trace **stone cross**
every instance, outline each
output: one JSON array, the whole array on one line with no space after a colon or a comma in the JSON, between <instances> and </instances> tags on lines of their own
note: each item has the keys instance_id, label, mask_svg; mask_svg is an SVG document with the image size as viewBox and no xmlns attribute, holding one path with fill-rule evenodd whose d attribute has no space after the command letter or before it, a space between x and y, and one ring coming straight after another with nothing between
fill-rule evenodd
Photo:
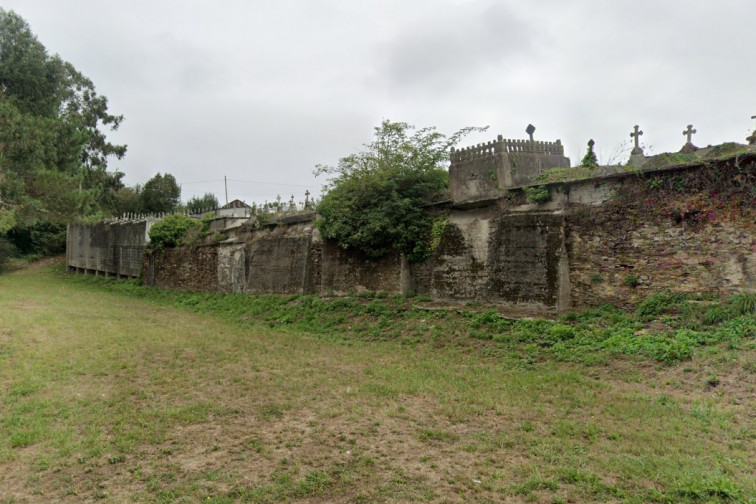
<instances>
[{"instance_id":1,"label":"stone cross","mask_svg":"<svg viewBox=\"0 0 756 504\"><path fill-rule=\"evenodd\" d=\"M643 135L643 131L639 131L639 126L635 124L634 128L634 132L630 133L631 138L634 138L634 145L635 149L639 149L639 135Z\"/></svg>"},{"instance_id":2,"label":"stone cross","mask_svg":"<svg viewBox=\"0 0 756 504\"><path fill-rule=\"evenodd\" d=\"M526 129L526 133L529 135L529 139L531 142L534 141L533 137L533 133L534 133L536 128L531 124L529 124Z\"/></svg>"},{"instance_id":3,"label":"stone cross","mask_svg":"<svg viewBox=\"0 0 756 504\"><path fill-rule=\"evenodd\" d=\"M687 135L687 142L689 145L691 142L691 135L697 133L697 130L692 128L692 125L689 124L686 130L682 132L683 135Z\"/></svg>"},{"instance_id":4,"label":"stone cross","mask_svg":"<svg viewBox=\"0 0 756 504\"><path fill-rule=\"evenodd\" d=\"M309 197L310 193L309 190L306 190L304 194L305 194L306 199L304 200L307 202L309 201Z\"/></svg>"}]
</instances>

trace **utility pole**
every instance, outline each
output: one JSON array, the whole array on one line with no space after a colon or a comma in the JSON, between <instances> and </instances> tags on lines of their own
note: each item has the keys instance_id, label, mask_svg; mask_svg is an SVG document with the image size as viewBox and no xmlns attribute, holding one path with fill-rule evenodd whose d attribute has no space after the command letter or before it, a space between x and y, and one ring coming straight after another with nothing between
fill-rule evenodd
<instances>
[{"instance_id":1,"label":"utility pole","mask_svg":"<svg viewBox=\"0 0 756 504\"><path fill-rule=\"evenodd\" d=\"M224 176L225 195L225 200L226 206L228 203L228 197L227 182L227 178L228 177Z\"/></svg>"}]
</instances>

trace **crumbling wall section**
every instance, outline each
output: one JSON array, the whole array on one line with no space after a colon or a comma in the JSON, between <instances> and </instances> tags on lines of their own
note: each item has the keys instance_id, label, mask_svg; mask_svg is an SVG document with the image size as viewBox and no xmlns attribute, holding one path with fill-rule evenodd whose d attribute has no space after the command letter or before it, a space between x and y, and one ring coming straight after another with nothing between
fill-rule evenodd
<instances>
[{"instance_id":1,"label":"crumbling wall section","mask_svg":"<svg viewBox=\"0 0 756 504\"><path fill-rule=\"evenodd\" d=\"M392 253L378 260L371 260L355 250L345 250L332 241L324 241L322 246L321 271L321 292L326 293L343 294L368 291L394 293L402 293L402 260L399 253Z\"/></svg>"},{"instance_id":2,"label":"crumbling wall section","mask_svg":"<svg viewBox=\"0 0 756 504\"><path fill-rule=\"evenodd\" d=\"M149 251L144 256L143 266L144 270L143 279L145 284L156 287L165 288L212 292L229 292L228 283L222 283L218 273L219 255L220 247L216 245L207 245L203 246L188 246Z\"/></svg>"},{"instance_id":3,"label":"crumbling wall section","mask_svg":"<svg viewBox=\"0 0 756 504\"><path fill-rule=\"evenodd\" d=\"M740 291L756 291L756 162L740 164L731 160L689 169L644 174L606 182L600 189L606 195L607 185L613 185L614 196L598 204L571 204L566 229L572 304L578 307L593 306L604 303L629 304L651 293L663 290L728 294Z\"/></svg>"}]
</instances>

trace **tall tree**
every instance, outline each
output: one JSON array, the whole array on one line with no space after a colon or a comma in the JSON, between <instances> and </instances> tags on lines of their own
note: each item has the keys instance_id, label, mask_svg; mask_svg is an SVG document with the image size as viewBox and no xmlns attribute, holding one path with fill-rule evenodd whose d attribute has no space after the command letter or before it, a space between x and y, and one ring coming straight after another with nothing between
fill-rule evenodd
<instances>
[{"instance_id":1,"label":"tall tree","mask_svg":"<svg viewBox=\"0 0 756 504\"><path fill-rule=\"evenodd\" d=\"M174 211L177 207L180 201L180 189L173 175L169 174L162 175L159 173L145 183L140 194L141 206L143 211L149 213L165 213Z\"/></svg>"},{"instance_id":2,"label":"tall tree","mask_svg":"<svg viewBox=\"0 0 756 504\"><path fill-rule=\"evenodd\" d=\"M211 193L206 193L201 197L194 196L187 201L186 206L189 211L193 213L198 213L203 211L214 210L219 207L219 202L215 195Z\"/></svg>"},{"instance_id":3,"label":"tall tree","mask_svg":"<svg viewBox=\"0 0 756 504\"><path fill-rule=\"evenodd\" d=\"M126 153L126 146L111 144L102 129L115 130L124 117L108 114L106 98L97 94L92 82L57 55L50 55L22 18L15 13L0 8L0 235L12 228L28 228L40 223L62 225L74 218L109 211L109 200L103 194L121 189L123 173L107 171L107 161L112 155L119 159Z\"/></svg>"}]
</instances>

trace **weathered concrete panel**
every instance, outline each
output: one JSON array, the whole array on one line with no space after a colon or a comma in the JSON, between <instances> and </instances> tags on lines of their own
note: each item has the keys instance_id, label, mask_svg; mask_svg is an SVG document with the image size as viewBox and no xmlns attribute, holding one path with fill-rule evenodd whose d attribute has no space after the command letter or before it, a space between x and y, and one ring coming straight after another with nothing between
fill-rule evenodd
<instances>
[{"instance_id":1,"label":"weathered concrete panel","mask_svg":"<svg viewBox=\"0 0 756 504\"><path fill-rule=\"evenodd\" d=\"M549 213L508 213L491 216L482 209L475 211L455 211L451 216L433 260L432 294L434 298L462 301L475 300L552 309L564 307L569 301L563 297L562 283L569 280L564 273L564 226L562 216Z\"/></svg>"},{"instance_id":2,"label":"weathered concrete panel","mask_svg":"<svg viewBox=\"0 0 756 504\"><path fill-rule=\"evenodd\" d=\"M149 239L148 234L150 228L157 219L147 219L138 221L116 222L101 222L93 225L77 224L69 224L67 240L67 264L69 269L78 270L85 270L94 274L127 276L134 277L139 275L142 263L142 257Z\"/></svg>"},{"instance_id":3,"label":"weathered concrete panel","mask_svg":"<svg viewBox=\"0 0 756 504\"><path fill-rule=\"evenodd\" d=\"M495 226L490 235L489 245L490 249L489 255L491 259L489 263L490 279L487 290L487 297L516 305L532 305L550 308L561 308L568 301L560 299L561 282L568 280L561 275L561 260L564 248L564 222L561 215L549 214L503 215L495 221Z\"/></svg>"},{"instance_id":4,"label":"weathered concrete panel","mask_svg":"<svg viewBox=\"0 0 756 504\"><path fill-rule=\"evenodd\" d=\"M465 300L486 299L489 274L487 267L489 249L488 242L490 215L489 209L478 209L480 210L454 211L450 217L442 235L439 248L435 251L431 291L432 296L440 299L457 300Z\"/></svg>"},{"instance_id":5,"label":"weathered concrete panel","mask_svg":"<svg viewBox=\"0 0 756 504\"><path fill-rule=\"evenodd\" d=\"M232 245L218 246L217 272L219 288L225 292L232 292L237 293L244 292L246 287L246 248L244 244L236 244Z\"/></svg>"},{"instance_id":6,"label":"weathered concrete panel","mask_svg":"<svg viewBox=\"0 0 756 504\"><path fill-rule=\"evenodd\" d=\"M246 284L245 291L251 293L306 293L309 283L307 277L309 269L310 249L312 238L312 226L308 224L288 226L277 226L273 229L260 230L253 235L246 248Z\"/></svg>"}]
</instances>

